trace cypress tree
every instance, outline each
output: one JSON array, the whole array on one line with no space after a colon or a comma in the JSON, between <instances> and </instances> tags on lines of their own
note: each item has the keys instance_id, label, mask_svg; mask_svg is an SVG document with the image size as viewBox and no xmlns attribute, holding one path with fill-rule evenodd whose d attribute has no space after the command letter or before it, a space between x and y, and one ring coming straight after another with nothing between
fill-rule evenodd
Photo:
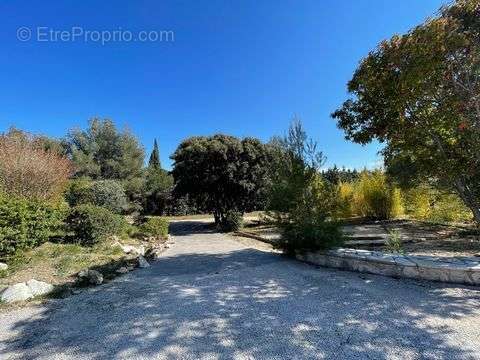
<instances>
[{"instance_id":1,"label":"cypress tree","mask_svg":"<svg viewBox=\"0 0 480 360\"><path fill-rule=\"evenodd\" d=\"M151 154L149 160L149 168L152 169L160 169L161 167L159 152L158 145L156 139L154 141L154 146Z\"/></svg>"}]
</instances>

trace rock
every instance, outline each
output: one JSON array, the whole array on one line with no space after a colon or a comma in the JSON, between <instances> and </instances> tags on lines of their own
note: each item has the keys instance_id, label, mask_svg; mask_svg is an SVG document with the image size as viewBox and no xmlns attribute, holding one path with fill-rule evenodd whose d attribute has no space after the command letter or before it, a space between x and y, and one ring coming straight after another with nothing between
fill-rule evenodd
<instances>
[{"instance_id":1,"label":"rock","mask_svg":"<svg viewBox=\"0 0 480 360\"><path fill-rule=\"evenodd\" d=\"M165 248L163 247L155 247L157 248L152 248L147 251L146 253L146 257L150 259L158 259L165 250Z\"/></svg>"},{"instance_id":2,"label":"rock","mask_svg":"<svg viewBox=\"0 0 480 360\"><path fill-rule=\"evenodd\" d=\"M143 256L139 256L138 259L138 266L141 268L146 268L150 267L150 265Z\"/></svg>"},{"instance_id":3,"label":"rock","mask_svg":"<svg viewBox=\"0 0 480 360\"><path fill-rule=\"evenodd\" d=\"M117 272L115 273L123 274L127 273L129 271L127 267L121 267L115 271Z\"/></svg>"},{"instance_id":4,"label":"rock","mask_svg":"<svg viewBox=\"0 0 480 360\"><path fill-rule=\"evenodd\" d=\"M4 263L0 262L0 271L4 271L8 269L8 265Z\"/></svg>"},{"instance_id":5,"label":"rock","mask_svg":"<svg viewBox=\"0 0 480 360\"><path fill-rule=\"evenodd\" d=\"M18 283L13 285L12 285L5 289L2 293L0 298L2 302L9 303L28 300L34 296L31 290L26 283Z\"/></svg>"},{"instance_id":6,"label":"rock","mask_svg":"<svg viewBox=\"0 0 480 360\"><path fill-rule=\"evenodd\" d=\"M95 285L99 285L103 283L103 275L99 272L95 270L89 270L88 275L89 273L89 281L90 283Z\"/></svg>"},{"instance_id":7,"label":"rock","mask_svg":"<svg viewBox=\"0 0 480 360\"><path fill-rule=\"evenodd\" d=\"M99 285L103 283L103 275L99 272L95 270L83 270L78 273L78 278L88 281L88 283L95 285Z\"/></svg>"},{"instance_id":8,"label":"rock","mask_svg":"<svg viewBox=\"0 0 480 360\"><path fill-rule=\"evenodd\" d=\"M26 284L30 289L34 297L35 296L46 295L54 290L54 286L48 283L40 281L34 280L36 279L30 279Z\"/></svg>"},{"instance_id":9,"label":"rock","mask_svg":"<svg viewBox=\"0 0 480 360\"><path fill-rule=\"evenodd\" d=\"M118 247L119 245L122 249L124 253L128 254L132 254L144 256L145 254L145 247L142 245L137 247L132 245L124 245L120 243L118 243Z\"/></svg>"}]
</instances>

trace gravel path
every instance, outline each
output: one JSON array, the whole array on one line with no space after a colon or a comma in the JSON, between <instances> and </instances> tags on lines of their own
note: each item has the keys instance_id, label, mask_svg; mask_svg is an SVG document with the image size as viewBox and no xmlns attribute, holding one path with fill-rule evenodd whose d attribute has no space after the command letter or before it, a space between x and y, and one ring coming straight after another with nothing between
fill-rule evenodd
<instances>
[{"instance_id":1,"label":"gravel path","mask_svg":"<svg viewBox=\"0 0 480 360\"><path fill-rule=\"evenodd\" d=\"M110 283L68 298L0 314L0 359L290 359L480 359L480 290L472 288L448 286L317 268L291 260L224 235L210 233L202 224L185 221L172 225L176 243L152 267L130 273Z\"/></svg>"}]
</instances>

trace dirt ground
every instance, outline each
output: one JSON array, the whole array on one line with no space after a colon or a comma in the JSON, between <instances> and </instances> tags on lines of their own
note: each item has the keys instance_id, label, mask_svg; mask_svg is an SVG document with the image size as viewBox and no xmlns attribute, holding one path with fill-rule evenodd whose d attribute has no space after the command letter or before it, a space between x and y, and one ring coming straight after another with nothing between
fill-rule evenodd
<instances>
[{"instance_id":1,"label":"dirt ground","mask_svg":"<svg viewBox=\"0 0 480 360\"><path fill-rule=\"evenodd\" d=\"M392 232L398 232L402 242L402 249L406 254L417 255L424 255L448 257L480 256L480 232L469 224L437 224L405 219L401 220L377 221L362 221L358 220L345 224L342 228L348 239L346 247L374 250L387 250L383 243L390 237ZM251 221L246 224L245 231L262 237L270 241L275 241L281 236L274 226ZM364 242L371 242L369 245Z\"/></svg>"}]
</instances>

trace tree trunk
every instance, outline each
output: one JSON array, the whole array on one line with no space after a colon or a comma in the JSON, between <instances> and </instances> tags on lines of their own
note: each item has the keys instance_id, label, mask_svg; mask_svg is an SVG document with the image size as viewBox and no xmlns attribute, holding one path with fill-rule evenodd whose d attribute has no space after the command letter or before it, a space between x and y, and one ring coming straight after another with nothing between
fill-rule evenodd
<instances>
[{"instance_id":1,"label":"tree trunk","mask_svg":"<svg viewBox=\"0 0 480 360\"><path fill-rule=\"evenodd\" d=\"M465 204L472 212L474 219L478 226L480 226L480 205L477 200L471 193L470 189L468 189L465 185L462 180L456 178L455 182L455 186L459 195Z\"/></svg>"},{"instance_id":2,"label":"tree trunk","mask_svg":"<svg viewBox=\"0 0 480 360\"><path fill-rule=\"evenodd\" d=\"M459 175L454 180L454 185L456 189L458 194L464 203L472 212L474 219L478 226L480 226L480 205L478 201L472 193L470 189L466 186L464 182ZM436 134L432 133L432 136L444 158L446 161L448 158L448 156L440 138Z\"/></svg>"},{"instance_id":3,"label":"tree trunk","mask_svg":"<svg viewBox=\"0 0 480 360\"><path fill-rule=\"evenodd\" d=\"M217 211L214 211L214 219L215 225L219 225L220 221L220 217Z\"/></svg>"}]
</instances>

